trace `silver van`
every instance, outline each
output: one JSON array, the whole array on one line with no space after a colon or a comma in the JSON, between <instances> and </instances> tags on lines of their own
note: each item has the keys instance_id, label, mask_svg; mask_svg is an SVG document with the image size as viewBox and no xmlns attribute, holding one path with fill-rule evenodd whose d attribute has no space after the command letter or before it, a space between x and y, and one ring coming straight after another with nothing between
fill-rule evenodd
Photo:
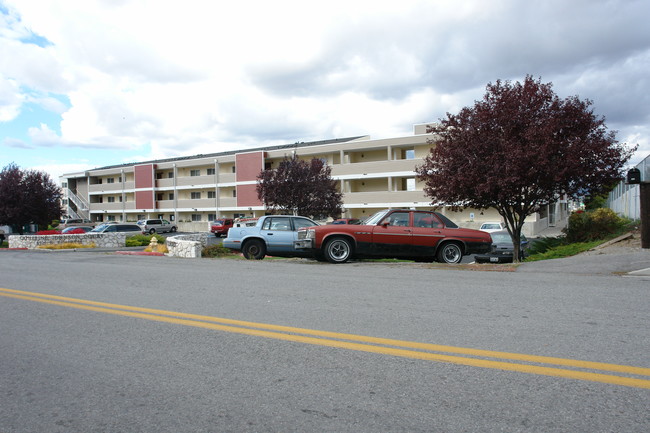
<instances>
[{"instance_id":1,"label":"silver van","mask_svg":"<svg viewBox=\"0 0 650 433\"><path fill-rule=\"evenodd\" d=\"M148 219L144 220L141 220L136 223L140 226L143 234L149 233L149 234L169 232L177 232L177 226L169 221L162 219Z\"/></svg>"}]
</instances>

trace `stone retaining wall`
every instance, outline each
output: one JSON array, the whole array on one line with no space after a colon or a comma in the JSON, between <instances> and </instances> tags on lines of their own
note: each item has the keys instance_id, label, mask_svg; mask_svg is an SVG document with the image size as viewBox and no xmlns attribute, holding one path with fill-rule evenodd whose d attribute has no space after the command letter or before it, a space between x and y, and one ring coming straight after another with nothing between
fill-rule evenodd
<instances>
[{"instance_id":1,"label":"stone retaining wall","mask_svg":"<svg viewBox=\"0 0 650 433\"><path fill-rule=\"evenodd\" d=\"M203 247L207 245L208 233L199 233L195 234L181 235L166 238L166 243L168 251L168 255L172 256L188 258L200 258L202 254L201 253Z\"/></svg>"},{"instance_id":2,"label":"stone retaining wall","mask_svg":"<svg viewBox=\"0 0 650 433\"><path fill-rule=\"evenodd\" d=\"M9 243L9 248L22 248L35 249L39 246L52 244L77 243L84 245L89 245L94 243L97 248L115 248L124 247L127 233L107 233L103 234L99 233L87 234L39 235L11 235L8 237Z\"/></svg>"}]
</instances>

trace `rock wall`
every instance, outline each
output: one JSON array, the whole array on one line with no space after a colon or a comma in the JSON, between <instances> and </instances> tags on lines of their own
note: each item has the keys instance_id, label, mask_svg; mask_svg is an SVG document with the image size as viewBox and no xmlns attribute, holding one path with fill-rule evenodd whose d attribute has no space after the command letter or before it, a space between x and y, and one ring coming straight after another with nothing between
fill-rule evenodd
<instances>
[{"instance_id":1,"label":"rock wall","mask_svg":"<svg viewBox=\"0 0 650 433\"><path fill-rule=\"evenodd\" d=\"M8 237L9 243L9 248L22 248L35 249L39 246L52 244L75 243L79 243L85 245L89 245L94 243L97 248L115 248L124 247L127 233L108 233L104 234L96 233L88 233L84 234L46 235L11 235Z\"/></svg>"},{"instance_id":2,"label":"rock wall","mask_svg":"<svg viewBox=\"0 0 650 433\"><path fill-rule=\"evenodd\" d=\"M192 234L169 237L166 239L166 243L168 251L168 255L172 256L188 258L200 258L201 254L202 248L207 245L208 233L195 233L197 234Z\"/></svg>"}]
</instances>

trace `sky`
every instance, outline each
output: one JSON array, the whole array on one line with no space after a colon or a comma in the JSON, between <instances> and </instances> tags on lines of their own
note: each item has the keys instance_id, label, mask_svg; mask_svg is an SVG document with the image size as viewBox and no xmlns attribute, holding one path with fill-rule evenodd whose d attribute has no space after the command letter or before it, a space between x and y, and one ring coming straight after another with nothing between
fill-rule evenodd
<instances>
[{"instance_id":1,"label":"sky","mask_svg":"<svg viewBox=\"0 0 650 433\"><path fill-rule=\"evenodd\" d=\"M191 0L0 0L0 169L13 162L22 168L46 171L57 183L60 175L109 165L285 144L367 135L375 139L413 135L413 125L434 122L483 98L487 84L500 80L523 81L527 74L552 85L558 96L593 100L594 113L605 118L608 129L616 131L618 141L640 147L629 163L636 164L650 153L650 0L541 0L536 2L511 0L407 0L251 1Z\"/></svg>"}]
</instances>

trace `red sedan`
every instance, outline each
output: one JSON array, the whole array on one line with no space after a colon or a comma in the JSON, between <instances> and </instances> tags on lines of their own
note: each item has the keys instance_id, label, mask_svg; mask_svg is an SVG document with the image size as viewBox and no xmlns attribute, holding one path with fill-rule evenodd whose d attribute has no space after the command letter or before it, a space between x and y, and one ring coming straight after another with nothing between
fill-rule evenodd
<instances>
[{"instance_id":1,"label":"red sedan","mask_svg":"<svg viewBox=\"0 0 650 433\"><path fill-rule=\"evenodd\" d=\"M317 260L326 260L332 263L344 263L353 258L402 258L420 261L437 261L445 263L459 263L464 255L489 252L492 241L490 234L477 230L460 228L446 217L436 212L402 209L391 209L378 212L358 225L330 225L310 227L299 231L295 249L310 251Z\"/></svg>"}]
</instances>

